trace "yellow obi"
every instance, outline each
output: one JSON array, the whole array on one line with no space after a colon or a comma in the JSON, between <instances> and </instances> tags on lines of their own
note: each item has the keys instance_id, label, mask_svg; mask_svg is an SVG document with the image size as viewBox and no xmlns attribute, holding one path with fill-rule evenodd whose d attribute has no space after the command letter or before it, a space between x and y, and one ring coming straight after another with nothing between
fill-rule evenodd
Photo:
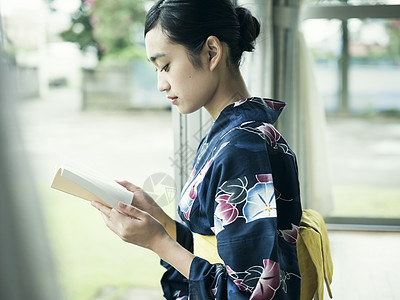
<instances>
[{"instance_id":1,"label":"yellow obi","mask_svg":"<svg viewBox=\"0 0 400 300\"><path fill-rule=\"evenodd\" d=\"M224 264L223 260L220 257L217 250L217 240L215 235L206 236L195 233L193 233L194 251L194 255L204 259L213 264L217 263L221 263Z\"/></svg>"}]
</instances>

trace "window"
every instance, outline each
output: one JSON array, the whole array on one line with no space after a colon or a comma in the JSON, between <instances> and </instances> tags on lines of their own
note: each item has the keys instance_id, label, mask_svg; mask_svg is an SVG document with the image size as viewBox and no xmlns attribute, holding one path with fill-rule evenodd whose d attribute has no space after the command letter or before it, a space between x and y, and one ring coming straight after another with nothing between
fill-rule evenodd
<instances>
[{"instance_id":1,"label":"window","mask_svg":"<svg viewBox=\"0 0 400 300\"><path fill-rule=\"evenodd\" d=\"M376 1L348 1L348 3L362 6L314 6L307 9L304 14L306 19L302 25L307 43L313 54L317 83L321 99L324 103L328 124L328 155L334 195L334 208L329 216L340 221L346 220L354 223L399 224L400 206L400 52L400 5L382 5L368 6L364 4L377 4ZM398 4L400 1L379 1L380 4ZM329 1L329 4L338 3L338 1ZM320 4L328 1L319 1Z\"/></svg>"}]
</instances>

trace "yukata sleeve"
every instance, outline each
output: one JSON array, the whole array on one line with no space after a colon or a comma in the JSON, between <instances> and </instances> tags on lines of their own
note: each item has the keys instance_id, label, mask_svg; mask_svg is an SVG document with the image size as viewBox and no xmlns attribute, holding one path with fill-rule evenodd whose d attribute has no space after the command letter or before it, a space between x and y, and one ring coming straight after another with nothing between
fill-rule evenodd
<instances>
[{"instance_id":1,"label":"yukata sleeve","mask_svg":"<svg viewBox=\"0 0 400 300\"><path fill-rule=\"evenodd\" d=\"M166 270L161 279L161 284L163 291L165 299L170 300L181 300L188 299L189 292L188 289L188 280L179 272L169 264L162 260L161 259L161 264ZM176 239L179 244L186 249L193 253L193 239L191 231L183 224L176 221Z\"/></svg>"},{"instance_id":2,"label":"yukata sleeve","mask_svg":"<svg viewBox=\"0 0 400 300\"><path fill-rule=\"evenodd\" d=\"M253 144L249 141L245 145L251 149L236 149L240 144L229 145L219 154L220 158L213 167L206 199L215 199L207 205L212 208L214 217L213 231L216 235L218 252L225 264L212 264L202 258L196 257L192 263L189 278L189 292L191 300L216 299L291 299L299 299L300 281L295 243L288 242L283 238L283 234L278 234L277 207L270 157L265 148L265 144ZM287 172L297 172L295 168Z\"/></svg>"}]
</instances>

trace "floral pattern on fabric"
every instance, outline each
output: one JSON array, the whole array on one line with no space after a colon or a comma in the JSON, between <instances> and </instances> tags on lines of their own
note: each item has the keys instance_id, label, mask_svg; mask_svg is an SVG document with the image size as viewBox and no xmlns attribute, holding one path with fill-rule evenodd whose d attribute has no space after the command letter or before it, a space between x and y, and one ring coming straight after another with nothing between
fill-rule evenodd
<instances>
[{"instance_id":1,"label":"floral pattern on fabric","mask_svg":"<svg viewBox=\"0 0 400 300\"><path fill-rule=\"evenodd\" d=\"M190 214L193 203L197 196L197 187L201 184L203 180L205 175L212 164L215 158L218 154L228 143L224 143L219 149L215 155L209 160L197 175L196 178L194 175L196 174L196 170L194 168L191 174L192 174L189 180L186 184L184 188L184 192L181 197L180 208L184 215L187 220L190 220Z\"/></svg>"},{"instance_id":2,"label":"floral pattern on fabric","mask_svg":"<svg viewBox=\"0 0 400 300\"><path fill-rule=\"evenodd\" d=\"M264 268L256 287L250 298L250 299L255 300L266 300L273 299L276 292L280 285L280 264L269 259L263 259Z\"/></svg>"},{"instance_id":3,"label":"floral pattern on fabric","mask_svg":"<svg viewBox=\"0 0 400 300\"><path fill-rule=\"evenodd\" d=\"M292 224L292 228L290 229L283 230L279 230L280 234L286 242L293 244L296 244L299 232L300 227L294 224Z\"/></svg>"},{"instance_id":4,"label":"floral pattern on fabric","mask_svg":"<svg viewBox=\"0 0 400 300\"><path fill-rule=\"evenodd\" d=\"M230 203L229 200L231 197L231 195L226 194L222 194L215 199L218 204L215 211L215 216L222 221L222 226L228 225L235 221L237 219L239 212L234 203Z\"/></svg>"},{"instance_id":5,"label":"floral pattern on fabric","mask_svg":"<svg viewBox=\"0 0 400 300\"><path fill-rule=\"evenodd\" d=\"M251 293L250 299L258 300L262 300L273 299L274 296L281 283L280 268L279 264L269 259L263 259L263 267L259 266L253 266L247 269L243 272L236 272L232 270L229 266L226 266L227 271L229 276L233 279L233 281L237 286L240 291L246 291Z\"/></svg>"},{"instance_id":6,"label":"floral pattern on fabric","mask_svg":"<svg viewBox=\"0 0 400 300\"><path fill-rule=\"evenodd\" d=\"M238 178L224 182L220 188L222 192L217 196L216 200L217 205L215 211L214 223L219 223L214 228L214 233L217 234L224 229L224 226L231 224L239 217L245 218L246 222L251 222L261 218L272 218L277 216L276 211L276 203L274 190L274 186L272 182L272 174L259 174L254 176L259 180L253 187L247 190L248 181L246 177ZM241 214L236 206L241 203L245 203L244 204Z\"/></svg>"},{"instance_id":7,"label":"floral pattern on fabric","mask_svg":"<svg viewBox=\"0 0 400 300\"><path fill-rule=\"evenodd\" d=\"M243 213L247 222L251 222L261 218L270 218L277 217L275 196L273 182L269 182L267 183L257 183L253 188L249 190L248 195L249 193L248 199L243 209Z\"/></svg>"},{"instance_id":8,"label":"floral pattern on fabric","mask_svg":"<svg viewBox=\"0 0 400 300\"><path fill-rule=\"evenodd\" d=\"M190 231L203 235L216 235L218 252L224 264L212 264L203 258L196 256L191 264L188 282L188 296L190 300L205 299L228 300L233 299L266 299L295 300L300 299L300 276L297 259L296 243L301 215L301 209L296 157L281 135L273 125L285 105L283 102L259 98L249 98L234 103L223 110L202 142L194 161L192 173L183 190L178 208L178 212L188 231L177 230L177 236L185 235L187 241ZM168 290L165 295L166 299L177 299ZM171 276L171 282L178 287L178 282L173 282L177 277Z\"/></svg>"},{"instance_id":9,"label":"floral pattern on fabric","mask_svg":"<svg viewBox=\"0 0 400 300\"><path fill-rule=\"evenodd\" d=\"M262 125L257 127L256 129L260 131L263 135L263 139L268 138L269 142L272 147L276 149L277 147L277 142L280 138L281 136L279 132L277 131L273 125L266 123L265 123Z\"/></svg>"},{"instance_id":10,"label":"floral pattern on fabric","mask_svg":"<svg viewBox=\"0 0 400 300\"><path fill-rule=\"evenodd\" d=\"M285 105L285 103L280 102L269 99L263 99L264 103L270 108L274 110L280 111L284 109Z\"/></svg>"},{"instance_id":11,"label":"floral pattern on fabric","mask_svg":"<svg viewBox=\"0 0 400 300\"><path fill-rule=\"evenodd\" d=\"M275 149L277 149L278 146L278 142L281 136L280 134L275 128L272 124L264 123L258 126L254 127L255 122L246 122L240 125L240 129L241 129L257 134L269 143L269 145Z\"/></svg>"},{"instance_id":12,"label":"floral pattern on fabric","mask_svg":"<svg viewBox=\"0 0 400 300\"><path fill-rule=\"evenodd\" d=\"M233 280L233 281L241 292L248 292L252 293L257 283L258 282L263 271L263 268L260 266L252 266L242 272L237 272L233 270L227 265L226 268L228 274Z\"/></svg>"}]
</instances>

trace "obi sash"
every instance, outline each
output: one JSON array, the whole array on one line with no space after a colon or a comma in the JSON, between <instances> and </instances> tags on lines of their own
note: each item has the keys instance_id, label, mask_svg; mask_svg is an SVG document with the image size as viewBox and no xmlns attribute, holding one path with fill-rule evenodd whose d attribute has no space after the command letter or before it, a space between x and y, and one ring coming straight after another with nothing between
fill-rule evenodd
<instances>
[{"instance_id":1,"label":"obi sash","mask_svg":"<svg viewBox=\"0 0 400 300\"><path fill-rule=\"evenodd\" d=\"M215 235L206 236L195 233L193 233L194 249L194 255L204 259L211 263L212 264L219 263L224 264L223 260L220 257L217 250L217 240Z\"/></svg>"}]
</instances>

